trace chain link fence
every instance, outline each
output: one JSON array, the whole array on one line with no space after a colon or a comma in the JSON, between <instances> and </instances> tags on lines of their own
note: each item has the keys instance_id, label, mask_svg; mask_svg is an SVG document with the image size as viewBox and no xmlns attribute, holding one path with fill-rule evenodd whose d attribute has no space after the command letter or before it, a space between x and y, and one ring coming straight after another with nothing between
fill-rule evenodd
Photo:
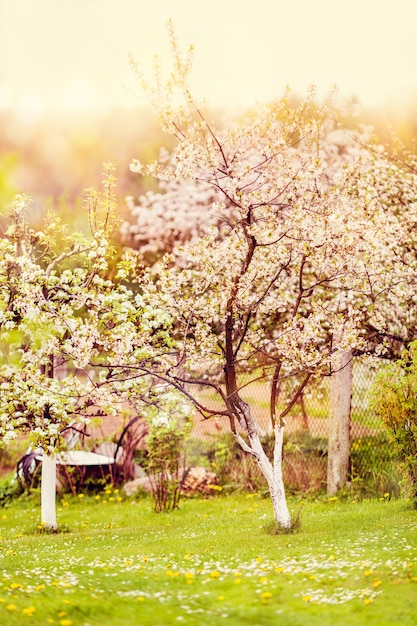
<instances>
[{"instance_id":1,"label":"chain link fence","mask_svg":"<svg viewBox=\"0 0 417 626\"><path fill-rule=\"evenodd\" d=\"M401 478L395 461L387 432L369 406L370 394L377 368L361 358L355 358L353 365L353 382L350 431L351 446L349 476L349 488L356 493L399 495ZM325 489L327 480L327 460L329 421L329 378L324 378L321 382L306 388L302 396L293 408L287 418L283 468L287 488L297 491L313 491ZM260 489L264 484L254 461L242 453L230 434L228 420L224 418L212 418L205 420L196 417L188 452L189 462L209 465L217 474L221 483L252 489ZM269 412L269 395L267 385L255 383L246 389L244 397L250 403L262 432L266 449L272 441Z\"/></svg>"}]
</instances>

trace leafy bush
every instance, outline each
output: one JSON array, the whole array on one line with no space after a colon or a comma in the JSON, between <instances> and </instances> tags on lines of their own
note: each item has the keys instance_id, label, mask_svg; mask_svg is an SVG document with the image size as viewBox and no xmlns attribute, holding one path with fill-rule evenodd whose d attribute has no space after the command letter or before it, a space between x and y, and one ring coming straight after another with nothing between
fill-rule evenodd
<instances>
[{"instance_id":1,"label":"leafy bush","mask_svg":"<svg viewBox=\"0 0 417 626\"><path fill-rule=\"evenodd\" d=\"M413 342L403 353L401 359L386 366L382 371L377 374L372 393L372 401L371 405L378 416L391 434L395 450L401 462L402 467L408 477L410 483L412 496L417 501L417 342Z\"/></svg>"},{"instance_id":2,"label":"leafy bush","mask_svg":"<svg viewBox=\"0 0 417 626\"><path fill-rule=\"evenodd\" d=\"M150 480L155 512L172 510L178 507L180 496L180 488L181 470L184 464L185 448L185 442L191 432L190 407L176 393L162 390L159 407L155 406L155 411L150 410L146 418L148 426L148 433L146 438L147 458L146 469Z\"/></svg>"},{"instance_id":3,"label":"leafy bush","mask_svg":"<svg viewBox=\"0 0 417 626\"><path fill-rule=\"evenodd\" d=\"M8 443L7 447L0 447L0 469L4 471L8 471L16 468L18 462L25 452L28 446L26 439L22 438L17 438Z\"/></svg>"},{"instance_id":4,"label":"leafy bush","mask_svg":"<svg viewBox=\"0 0 417 626\"><path fill-rule=\"evenodd\" d=\"M366 497L383 496L388 493L392 497L400 497L402 481L395 451L393 449L391 438L388 432L382 432L376 436L364 436L354 439L351 443L349 478L350 495Z\"/></svg>"},{"instance_id":5,"label":"leafy bush","mask_svg":"<svg viewBox=\"0 0 417 626\"><path fill-rule=\"evenodd\" d=\"M0 507L4 507L17 498L22 494L24 490L16 478L13 476L0 481Z\"/></svg>"}]
</instances>

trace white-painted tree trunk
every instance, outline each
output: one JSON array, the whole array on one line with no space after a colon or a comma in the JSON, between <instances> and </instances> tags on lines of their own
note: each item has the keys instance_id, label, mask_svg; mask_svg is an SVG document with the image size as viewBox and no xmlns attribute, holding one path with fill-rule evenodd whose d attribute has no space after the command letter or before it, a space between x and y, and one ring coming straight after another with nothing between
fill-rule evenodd
<instances>
[{"instance_id":1,"label":"white-painted tree trunk","mask_svg":"<svg viewBox=\"0 0 417 626\"><path fill-rule=\"evenodd\" d=\"M261 471L267 481L271 498L275 522L280 527L287 529L291 528L291 519L287 504L284 484L282 474L282 455L283 445L284 427L276 424L274 428L275 439L273 463L271 463L263 448L257 433L249 435L250 448L256 455L256 460ZM248 451L248 447L240 436L236 436L242 448Z\"/></svg>"},{"instance_id":2,"label":"white-painted tree trunk","mask_svg":"<svg viewBox=\"0 0 417 626\"><path fill-rule=\"evenodd\" d=\"M49 529L57 529L56 512L56 457L44 453L42 459L41 490L41 519L42 525Z\"/></svg>"},{"instance_id":3,"label":"white-painted tree trunk","mask_svg":"<svg viewBox=\"0 0 417 626\"><path fill-rule=\"evenodd\" d=\"M330 378L330 404L329 429L327 484L327 491L329 495L335 495L337 491L346 485L348 476L350 449L350 420L352 389L352 370L353 358L352 351L348 350L337 354L332 361L333 374Z\"/></svg>"}]
</instances>

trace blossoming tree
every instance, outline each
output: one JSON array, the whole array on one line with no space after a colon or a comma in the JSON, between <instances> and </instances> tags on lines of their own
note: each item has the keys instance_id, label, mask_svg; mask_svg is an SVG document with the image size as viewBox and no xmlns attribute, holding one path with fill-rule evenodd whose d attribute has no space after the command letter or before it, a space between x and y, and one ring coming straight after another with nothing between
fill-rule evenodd
<instances>
[{"instance_id":1,"label":"blossoming tree","mask_svg":"<svg viewBox=\"0 0 417 626\"><path fill-rule=\"evenodd\" d=\"M360 160L361 188L367 186L369 194L373 193L386 214L391 214L398 225L387 246L381 246L379 255L380 271L376 271L369 283L368 295L350 290L350 306L355 308L360 319L362 344L360 349L335 352L331 365L330 388L328 467L327 480L328 492L332 496L347 483L349 468L353 355L363 354L393 358L414 336L415 307L412 303L413 295L410 291L414 267L404 256L409 257L407 250L414 249L416 176L412 156L401 151L401 159L388 154L375 141L370 145L370 130L351 132L328 124L323 129L321 158L328 167L327 185L332 185L332 172ZM169 177L169 180L159 179L159 192L149 191L136 201L131 197L127 198L132 221L123 223L122 233L125 243L136 249L146 263L154 261L180 245L195 241L211 228L216 228L216 236L219 241L230 224L236 217L236 206L223 195L221 206L215 204L219 191L198 178L191 181ZM169 155L164 151L159 163L175 165L175 155ZM184 259L176 254L175 262L181 264ZM350 192L354 201L355 189L353 185ZM375 252L373 263L376 268L377 258ZM332 339L334 347L337 338L335 334ZM387 276L386 267L392 268Z\"/></svg>"},{"instance_id":2,"label":"blossoming tree","mask_svg":"<svg viewBox=\"0 0 417 626\"><path fill-rule=\"evenodd\" d=\"M165 342L166 315L145 306L141 298L126 287L123 281L127 278L130 266L129 258L122 259L115 268L112 282L107 276L113 255L110 240L114 202L112 188L114 180L110 169L105 179L103 192L90 191L87 200L91 226L91 236L68 235L55 216L48 216L43 232L30 231L25 214L28 208L27 199L19 198L15 205L12 223L0 243L0 339L2 350L0 366L0 441L4 446L20 433L26 433L32 446L43 449L42 472L42 523L51 528L56 528L55 486L57 454L66 447L66 433L83 429L95 415L104 416L120 412L126 403L131 403L139 411L151 402L146 399L152 384L149 376L136 376L134 380L116 381L112 366L121 362L127 353L134 353L136 361L145 360L154 348Z\"/></svg>"},{"instance_id":3,"label":"blossoming tree","mask_svg":"<svg viewBox=\"0 0 417 626\"><path fill-rule=\"evenodd\" d=\"M376 282L391 279L374 264L396 227L396 220L384 213L375 193L361 182L361 158L343 163L327 149L326 138L333 127L326 105L316 107L312 94L297 106L290 106L287 97L242 118L228 128L217 130L190 94L187 83L192 58L181 54L171 31L174 67L165 81L159 66L154 83L145 85L153 108L158 112L163 128L178 139L174 163L142 165L137 159L132 162L131 170L165 180L204 186L216 197L210 209L223 223L220 237L218 224L208 228L202 237L175 250L147 273L147 295L154 306L163 306L176 322L176 352L159 359L159 376L189 396L204 417L219 415L227 417L234 436L243 449L255 459L267 481L277 524L288 529L291 525L282 478L282 448L286 417L311 377L330 373L336 355L361 345L360 308L355 305L359 293L365 299ZM244 398L245 387L261 379L269 384L269 413L275 441L272 460L264 450L254 408ZM202 400L201 389L209 389L216 399L214 403ZM234 207L225 219L224 205Z\"/></svg>"}]
</instances>

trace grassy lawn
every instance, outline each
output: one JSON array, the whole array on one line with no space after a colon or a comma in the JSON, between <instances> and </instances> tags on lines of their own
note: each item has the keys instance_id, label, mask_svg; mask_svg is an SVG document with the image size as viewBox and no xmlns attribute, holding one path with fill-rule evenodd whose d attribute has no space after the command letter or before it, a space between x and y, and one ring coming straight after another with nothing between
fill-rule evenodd
<instances>
[{"instance_id":1,"label":"grassy lawn","mask_svg":"<svg viewBox=\"0 0 417 626\"><path fill-rule=\"evenodd\" d=\"M1 510L0 573L0 625L9 626L57 624L61 626L206 625L343 625L415 625L417 617L417 513L408 502L385 499L358 502L323 499L315 501L289 501L294 512L301 508L302 531L289 535L275 535L268 531L271 521L271 503L255 495L235 495L182 501L181 509L169 514L153 514L150 500L123 501L117 492L96 497L72 497L60 502L58 512L59 523L70 530L57 535L37 534L35 530L40 516L37 500L22 499Z\"/></svg>"}]
</instances>

